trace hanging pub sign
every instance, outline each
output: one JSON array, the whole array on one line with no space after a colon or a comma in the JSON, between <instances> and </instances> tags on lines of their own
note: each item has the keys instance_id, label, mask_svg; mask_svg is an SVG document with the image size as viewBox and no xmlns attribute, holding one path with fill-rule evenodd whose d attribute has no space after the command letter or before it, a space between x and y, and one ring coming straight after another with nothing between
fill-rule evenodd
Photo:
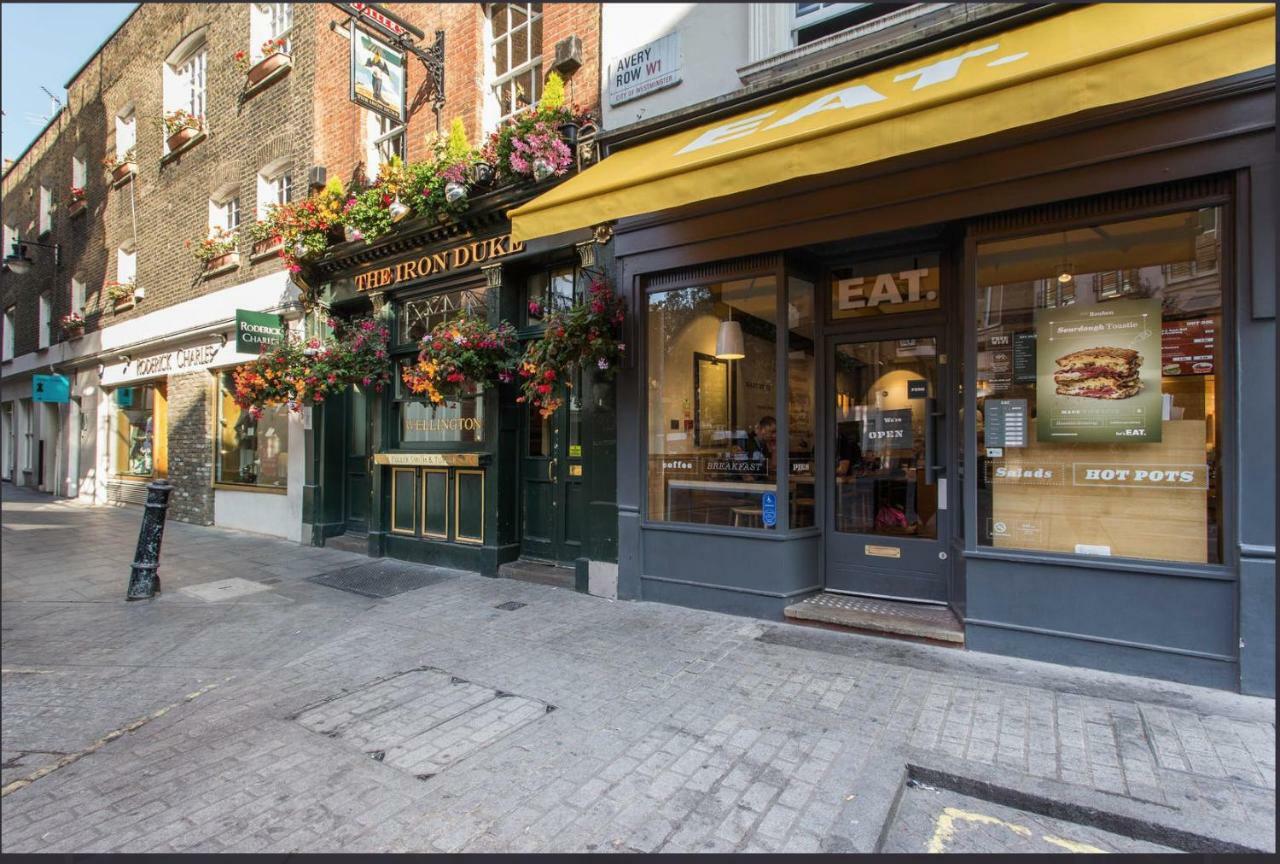
<instances>
[{"instance_id":1,"label":"hanging pub sign","mask_svg":"<svg viewBox=\"0 0 1280 864\"><path fill-rule=\"evenodd\" d=\"M407 68L405 52L392 46L386 41L359 28L354 17L350 24L350 101L401 124L406 121Z\"/></svg>"},{"instance_id":2,"label":"hanging pub sign","mask_svg":"<svg viewBox=\"0 0 1280 864\"><path fill-rule=\"evenodd\" d=\"M247 310L236 309L236 352L256 354L261 353L262 347L283 342L285 337L285 328L282 317L278 315Z\"/></svg>"}]
</instances>

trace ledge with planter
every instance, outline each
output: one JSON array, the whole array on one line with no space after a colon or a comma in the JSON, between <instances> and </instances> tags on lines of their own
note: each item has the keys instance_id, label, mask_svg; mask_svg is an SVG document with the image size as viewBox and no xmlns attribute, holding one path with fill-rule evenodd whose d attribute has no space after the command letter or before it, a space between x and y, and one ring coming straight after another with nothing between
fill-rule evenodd
<instances>
[{"instance_id":1,"label":"ledge with planter","mask_svg":"<svg viewBox=\"0 0 1280 864\"><path fill-rule=\"evenodd\" d=\"M136 305L137 301L145 296L144 290L131 282L109 282L104 287L104 293L111 305L113 312L117 313L128 310Z\"/></svg>"},{"instance_id":2,"label":"ledge with planter","mask_svg":"<svg viewBox=\"0 0 1280 864\"><path fill-rule=\"evenodd\" d=\"M113 188L117 188L130 180L137 172L136 156L134 148L130 148L123 154L104 158L102 163L104 167L110 174L110 182Z\"/></svg>"},{"instance_id":3,"label":"ledge with planter","mask_svg":"<svg viewBox=\"0 0 1280 864\"><path fill-rule=\"evenodd\" d=\"M173 159L207 137L203 116L196 116L180 109L165 114L163 124L168 151L162 158L162 164Z\"/></svg>"},{"instance_id":4,"label":"ledge with planter","mask_svg":"<svg viewBox=\"0 0 1280 864\"><path fill-rule=\"evenodd\" d=\"M60 320L60 326L63 333L67 340L74 340L82 337L85 331L86 322L83 316L76 312L72 312L64 316Z\"/></svg>"}]
</instances>

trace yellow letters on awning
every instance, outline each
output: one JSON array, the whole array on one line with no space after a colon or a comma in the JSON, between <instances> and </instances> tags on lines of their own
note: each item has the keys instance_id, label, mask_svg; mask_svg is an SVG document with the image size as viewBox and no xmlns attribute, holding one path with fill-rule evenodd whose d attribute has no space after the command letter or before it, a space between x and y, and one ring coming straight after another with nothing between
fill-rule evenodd
<instances>
[{"instance_id":1,"label":"yellow letters on awning","mask_svg":"<svg viewBox=\"0 0 1280 864\"><path fill-rule=\"evenodd\" d=\"M1228 77L1275 63L1275 6L1268 4L1167 4L1101 4L1079 8L935 54L621 151L511 212L513 239L525 241L628 216L664 210L806 176L853 167Z\"/></svg>"}]
</instances>

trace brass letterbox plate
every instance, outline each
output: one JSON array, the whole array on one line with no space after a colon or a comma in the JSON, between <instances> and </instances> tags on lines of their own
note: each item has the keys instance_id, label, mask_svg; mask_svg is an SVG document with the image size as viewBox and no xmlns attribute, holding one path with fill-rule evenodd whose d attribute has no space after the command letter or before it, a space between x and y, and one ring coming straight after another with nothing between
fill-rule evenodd
<instances>
[{"instance_id":1,"label":"brass letterbox plate","mask_svg":"<svg viewBox=\"0 0 1280 864\"><path fill-rule=\"evenodd\" d=\"M901 549L897 547L874 545L867 544L864 548L865 554L869 556L892 558L901 558Z\"/></svg>"}]
</instances>

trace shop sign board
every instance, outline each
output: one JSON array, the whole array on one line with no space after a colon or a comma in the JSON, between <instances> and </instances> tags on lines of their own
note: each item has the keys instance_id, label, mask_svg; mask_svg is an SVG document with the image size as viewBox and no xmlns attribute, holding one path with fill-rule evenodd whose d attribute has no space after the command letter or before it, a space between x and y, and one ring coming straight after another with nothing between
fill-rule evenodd
<instances>
[{"instance_id":1,"label":"shop sign board","mask_svg":"<svg viewBox=\"0 0 1280 864\"><path fill-rule=\"evenodd\" d=\"M682 57L680 35L678 30L629 52L613 64L608 79L608 94L610 105L615 106L640 98L651 93L677 85L682 81Z\"/></svg>"},{"instance_id":2,"label":"shop sign board","mask_svg":"<svg viewBox=\"0 0 1280 864\"><path fill-rule=\"evenodd\" d=\"M285 327L282 316L248 310L236 309L236 350L241 353L260 353L264 346L282 343L285 338Z\"/></svg>"},{"instance_id":3,"label":"shop sign board","mask_svg":"<svg viewBox=\"0 0 1280 864\"><path fill-rule=\"evenodd\" d=\"M359 292L392 287L397 284L480 264L521 252L526 247L522 241L513 241L509 233L462 244L439 252L374 268L354 276L355 289Z\"/></svg>"},{"instance_id":4,"label":"shop sign board","mask_svg":"<svg viewBox=\"0 0 1280 864\"><path fill-rule=\"evenodd\" d=\"M1034 317L1037 349L1036 425L1039 441L1070 441L1078 443L1148 443L1161 441L1162 404L1159 359L1161 355L1161 304L1159 299L1140 299L1036 310Z\"/></svg>"},{"instance_id":5,"label":"shop sign board","mask_svg":"<svg viewBox=\"0 0 1280 864\"><path fill-rule=\"evenodd\" d=\"M416 466L437 467L478 467L480 454L470 453L376 453L374 457L374 463L380 465L403 466L412 467Z\"/></svg>"},{"instance_id":6,"label":"shop sign board","mask_svg":"<svg viewBox=\"0 0 1280 864\"><path fill-rule=\"evenodd\" d=\"M389 42L358 27L354 17L350 23L350 100L358 105L400 123L406 122L407 65L405 52L392 46Z\"/></svg>"},{"instance_id":7,"label":"shop sign board","mask_svg":"<svg viewBox=\"0 0 1280 864\"><path fill-rule=\"evenodd\" d=\"M863 450L910 449L914 444L911 408L890 410L868 411L862 427L862 440L861 445Z\"/></svg>"},{"instance_id":8,"label":"shop sign board","mask_svg":"<svg viewBox=\"0 0 1280 864\"><path fill-rule=\"evenodd\" d=\"M847 268L835 270L832 291L832 317L839 319L918 311L939 308L940 302L938 267L931 266L871 274L859 274Z\"/></svg>"},{"instance_id":9,"label":"shop sign board","mask_svg":"<svg viewBox=\"0 0 1280 864\"><path fill-rule=\"evenodd\" d=\"M66 403L70 402L70 382L66 376L54 374L56 375L32 375L32 398L34 402Z\"/></svg>"},{"instance_id":10,"label":"shop sign board","mask_svg":"<svg viewBox=\"0 0 1280 864\"><path fill-rule=\"evenodd\" d=\"M106 366L100 382L106 387L142 378L197 371L208 368L224 356L234 356L229 342L224 350L221 340L208 344L192 346L168 351Z\"/></svg>"}]
</instances>

